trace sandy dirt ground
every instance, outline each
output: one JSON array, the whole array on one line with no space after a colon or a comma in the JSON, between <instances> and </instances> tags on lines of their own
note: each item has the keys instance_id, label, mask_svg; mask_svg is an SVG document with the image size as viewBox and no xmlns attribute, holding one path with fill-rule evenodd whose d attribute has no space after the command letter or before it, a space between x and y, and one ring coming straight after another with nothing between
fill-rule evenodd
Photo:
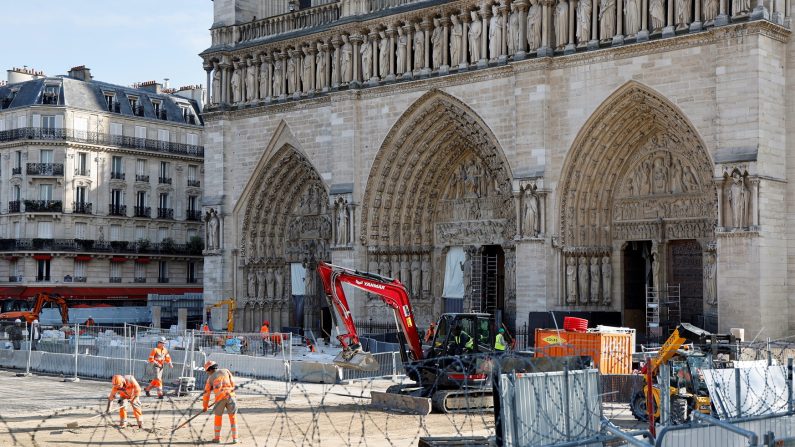
<instances>
[{"instance_id":1,"label":"sandy dirt ground","mask_svg":"<svg viewBox=\"0 0 795 447\"><path fill-rule=\"evenodd\" d=\"M240 446L416 446L421 436L488 436L494 433L494 413L470 415L433 414L423 417L382 411L368 407L370 390L382 391L394 382L384 380L343 385L295 384L287 394L285 383L266 381L247 382L242 379L238 394ZM167 398L163 400L143 397L144 428L118 429L119 417L115 402L109 415L103 415L111 383L85 380L75 383L63 382L60 378L44 376L16 377L14 371L0 371L0 446L111 446L144 445L183 446L208 444L213 435L212 415L202 414L186 427L173 431L176 426L202 408L198 393L191 396ZM230 443L228 418L224 416L222 443ZM79 428L66 428L69 422L79 422ZM133 426L132 412L128 410L130 421Z\"/></svg>"}]
</instances>

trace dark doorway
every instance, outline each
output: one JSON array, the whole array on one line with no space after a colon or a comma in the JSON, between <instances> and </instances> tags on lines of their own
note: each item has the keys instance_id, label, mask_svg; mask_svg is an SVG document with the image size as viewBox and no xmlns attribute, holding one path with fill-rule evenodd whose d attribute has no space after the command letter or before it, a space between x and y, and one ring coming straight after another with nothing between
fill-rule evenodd
<instances>
[{"instance_id":1,"label":"dark doorway","mask_svg":"<svg viewBox=\"0 0 795 447\"><path fill-rule=\"evenodd\" d=\"M638 334L646 334L646 286L651 284L651 277L650 256L652 245L650 241L633 241L627 243L623 253L624 326L636 329Z\"/></svg>"},{"instance_id":2,"label":"dark doorway","mask_svg":"<svg viewBox=\"0 0 795 447\"><path fill-rule=\"evenodd\" d=\"M498 311L504 310L504 252L501 246L497 245L482 246L481 255L474 257L472 281L473 310L479 312L494 314Z\"/></svg>"},{"instance_id":3,"label":"dark doorway","mask_svg":"<svg viewBox=\"0 0 795 447\"><path fill-rule=\"evenodd\" d=\"M668 242L668 258L669 286L680 286L681 312L681 321L690 323L700 327L704 328L703 290L703 267L702 246L695 240L676 240Z\"/></svg>"}]
</instances>

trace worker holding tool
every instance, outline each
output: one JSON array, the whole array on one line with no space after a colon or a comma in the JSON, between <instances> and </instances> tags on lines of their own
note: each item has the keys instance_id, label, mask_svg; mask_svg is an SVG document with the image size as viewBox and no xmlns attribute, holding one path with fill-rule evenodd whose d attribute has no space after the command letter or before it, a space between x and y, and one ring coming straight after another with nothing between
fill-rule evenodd
<instances>
[{"instance_id":1,"label":"worker holding tool","mask_svg":"<svg viewBox=\"0 0 795 447\"><path fill-rule=\"evenodd\" d=\"M269 352L273 354L272 340L270 334L270 322L267 320L265 320L260 328L260 332L262 341L263 351L263 355L267 355Z\"/></svg>"},{"instance_id":2,"label":"worker holding tool","mask_svg":"<svg viewBox=\"0 0 795 447\"><path fill-rule=\"evenodd\" d=\"M150 395L150 390L153 388L157 388L158 392L158 399L163 399L163 385L162 380L164 363L168 363L171 368L173 368L172 360L168 351L165 345L166 341L165 337L160 337L155 348L150 353L148 360L149 364L153 366L155 376L144 390L148 398Z\"/></svg>"},{"instance_id":3,"label":"worker holding tool","mask_svg":"<svg viewBox=\"0 0 795 447\"><path fill-rule=\"evenodd\" d=\"M213 409L214 417L214 434L213 443L220 443L220 436L222 424L222 417L225 409L227 411L231 429L232 443L237 443L236 415L237 409L235 394L235 386L232 374L228 369L219 369L217 363L213 361L207 361L204 366L205 371L209 374L206 382L203 397L203 413L209 410L209 404L210 394L214 393L215 397L215 401Z\"/></svg>"},{"instance_id":4,"label":"worker holding tool","mask_svg":"<svg viewBox=\"0 0 795 447\"><path fill-rule=\"evenodd\" d=\"M498 332L495 338L495 343L494 347L496 352L505 352L507 348L507 345L504 334L505 334L505 328L499 328Z\"/></svg>"},{"instance_id":5,"label":"worker holding tool","mask_svg":"<svg viewBox=\"0 0 795 447\"><path fill-rule=\"evenodd\" d=\"M119 397L118 401L120 405L119 413L120 417L120 428L126 428L127 415L125 402L129 401L132 407L134 416L137 422L139 428L143 428L142 419L142 406L140 400L141 387L132 375L114 375L112 379L113 388L108 398L110 403L116 398L117 393Z\"/></svg>"}]
</instances>

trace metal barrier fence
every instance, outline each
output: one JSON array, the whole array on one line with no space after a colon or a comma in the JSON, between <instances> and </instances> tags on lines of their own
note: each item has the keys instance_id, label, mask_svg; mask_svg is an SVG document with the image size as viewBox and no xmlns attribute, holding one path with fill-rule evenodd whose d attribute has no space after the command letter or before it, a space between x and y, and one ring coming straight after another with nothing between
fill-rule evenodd
<instances>
[{"instance_id":1,"label":"metal barrier fence","mask_svg":"<svg viewBox=\"0 0 795 447\"><path fill-rule=\"evenodd\" d=\"M402 361L399 352L387 352L385 353L376 353L372 354L378 364L377 370L373 371L361 371L350 369L341 369L342 375L342 380L356 380L378 378L388 377L395 378L400 375L405 374Z\"/></svg>"}]
</instances>

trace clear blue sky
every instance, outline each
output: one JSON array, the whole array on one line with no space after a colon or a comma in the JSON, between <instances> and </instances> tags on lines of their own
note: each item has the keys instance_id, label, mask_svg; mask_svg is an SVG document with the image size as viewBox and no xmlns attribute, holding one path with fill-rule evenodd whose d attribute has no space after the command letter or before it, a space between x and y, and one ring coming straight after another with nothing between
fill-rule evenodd
<instances>
[{"instance_id":1,"label":"clear blue sky","mask_svg":"<svg viewBox=\"0 0 795 447\"><path fill-rule=\"evenodd\" d=\"M71 66L88 65L95 80L124 85L151 80L162 82L164 78L170 78L171 87L192 84L206 84L206 75L202 68L202 60L196 55L211 45L208 28L212 25L213 3L209 0L0 0L0 15L4 18L0 34L0 79L5 81L7 68L26 66L44 71L48 77L66 73Z\"/></svg>"}]
</instances>

